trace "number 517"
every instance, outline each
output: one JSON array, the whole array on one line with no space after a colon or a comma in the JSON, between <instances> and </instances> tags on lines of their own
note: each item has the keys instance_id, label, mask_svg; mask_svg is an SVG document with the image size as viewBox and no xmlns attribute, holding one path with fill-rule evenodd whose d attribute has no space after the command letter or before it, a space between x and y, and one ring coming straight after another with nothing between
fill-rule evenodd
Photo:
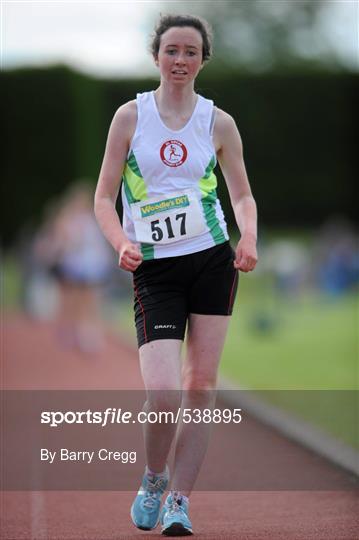
<instances>
[{"instance_id":1,"label":"number 517","mask_svg":"<svg viewBox=\"0 0 359 540\"><path fill-rule=\"evenodd\" d=\"M165 228L162 223L162 229L160 225L160 220L156 220L151 222L151 226L152 236L153 241L158 242L162 240L164 236L164 228L168 229L167 230L167 239L175 238L175 234L174 234L170 216L164 219ZM179 232L180 236L184 236L186 233L186 213L175 214L175 221L180 221L180 228Z\"/></svg>"}]
</instances>

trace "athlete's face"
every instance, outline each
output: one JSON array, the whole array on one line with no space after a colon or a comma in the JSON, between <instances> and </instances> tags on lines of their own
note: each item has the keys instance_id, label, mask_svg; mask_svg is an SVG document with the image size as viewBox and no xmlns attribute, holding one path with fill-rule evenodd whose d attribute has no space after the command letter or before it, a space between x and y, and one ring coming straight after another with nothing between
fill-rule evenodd
<instances>
[{"instance_id":1,"label":"athlete's face","mask_svg":"<svg viewBox=\"0 0 359 540\"><path fill-rule=\"evenodd\" d=\"M157 58L155 58L155 62L159 66L162 78L168 82L179 83L185 83L194 80L201 68L202 64L202 37L199 31L191 27L172 27L165 32L161 37L160 46Z\"/></svg>"}]
</instances>

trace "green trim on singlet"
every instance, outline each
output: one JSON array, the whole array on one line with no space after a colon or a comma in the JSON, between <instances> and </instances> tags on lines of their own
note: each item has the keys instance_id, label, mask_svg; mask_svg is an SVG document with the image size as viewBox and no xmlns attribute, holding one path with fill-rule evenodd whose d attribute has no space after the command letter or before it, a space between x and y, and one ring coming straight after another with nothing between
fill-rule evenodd
<instances>
[{"instance_id":1,"label":"green trim on singlet","mask_svg":"<svg viewBox=\"0 0 359 540\"><path fill-rule=\"evenodd\" d=\"M147 188L138 165L133 151L132 150L126 164L122 178L124 185L124 189L127 200L130 205L137 202L147 199ZM144 260L150 260L154 258L154 245L141 243L140 248L144 258Z\"/></svg>"},{"instance_id":2,"label":"green trim on singlet","mask_svg":"<svg viewBox=\"0 0 359 540\"><path fill-rule=\"evenodd\" d=\"M143 178L141 172L139 168L133 151L131 153L126 163L125 168L123 172L123 179L125 187L125 191L127 199L130 204L143 200L147 198L147 187Z\"/></svg>"},{"instance_id":3,"label":"green trim on singlet","mask_svg":"<svg viewBox=\"0 0 359 540\"><path fill-rule=\"evenodd\" d=\"M205 170L205 174L199 181L199 187L201 192L202 198L206 198L211 192L217 188L217 180L216 176L213 171L216 165L216 157L213 155Z\"/></svg>"},{"instance_id":4,"label":"green trim on singlet","mask_svg":"<svg viewBox=\"0 0 359 540\"><path fill-rule=\"evenodd\" d=\"M129 158L127 159L127 163L130 168L133 172L134 174L141 178L143 178L134 153L132 149Z\"/></svg>"},{"instance_id":5,"label":"green trim on singlet","mask_svg":"<svg viewBox=\"0 0 359 540\"><path fill-rule=\"evenodd\" d=\"M216 190L217 186L217 178L213 171L217 163L215 155L213 155L205 170L205 174L199 181L199 186L202 197L201 201L206 222L213 239L216 244L222 244L226 239L216 214L216 208L217 194Z\"/></svg>"},{"instance_id":6,"label":"green trim on singlet","mask_svg":"<svg viewBox=\"0 0 359 540\"><path fill-rule=\"evenodd\" d=\"M129 204L131 204L139 201L134 198L129 186L128 182L124 174L123 173L122 180L126 197L127 200Z\"/></svg>"},{"instance_id":7,"label":"green trim on singlet","mask_svg":"<svg viewBox=\"0 0 359 540\"><path fill-rule=\"evenodd\" d=\"M154 257L154 246L151 244L149 244L141 243L141 252L143 256L143 260L152 260Z\"/></svg>"},{"instance_id":8,"label":"green trim on singlet","mask_svg":"<svg viewBox=\"0 0 359 540\"><path fill-rule=\"evenodd\" d=\"M219 223L216 213L216 206L217 194L215 189L206 197L201 200L205 218L206 222L215 244L220 244L226 241L224 233Z\"/></svg>"}]
</instances>

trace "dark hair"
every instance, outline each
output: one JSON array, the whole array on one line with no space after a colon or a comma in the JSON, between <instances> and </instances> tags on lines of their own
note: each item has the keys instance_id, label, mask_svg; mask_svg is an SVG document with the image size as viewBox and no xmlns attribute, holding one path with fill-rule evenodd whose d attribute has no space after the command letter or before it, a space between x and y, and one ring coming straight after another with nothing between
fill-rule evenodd
<instances>
[{"instance_id":1,"label":"dark hair","mask_svg":"<svg viewBox=\"0 0 359 540\"><path fill-rule=\"evenodd\" d=\"M150 48L153 56L157 58L160 46L161 36L169 29L173 27L192 27L199 31L202 37L203 46L202 49L202 62L206 61L210 59L212 54L212 33L210 25L204 19L189 15L161 15L158 23L155 29L155 32L151 42Z\"/></svg>"}]
</instances>

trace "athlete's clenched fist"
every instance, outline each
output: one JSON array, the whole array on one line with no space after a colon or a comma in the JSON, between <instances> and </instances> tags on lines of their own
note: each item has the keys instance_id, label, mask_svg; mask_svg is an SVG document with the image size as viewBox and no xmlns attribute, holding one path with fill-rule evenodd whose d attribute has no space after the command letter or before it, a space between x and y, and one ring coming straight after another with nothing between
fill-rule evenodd
<instances>
[{"instance_id":1,"label":"athlete's clenched fist","mask_svg":"<svg viewBox=\"0 0 359 540\"><path fill-rule=\"evenodd\" d=\"M234 262L234 267L239 270L243 272L247 272L252 271L255 267L258 259L257 255L256 242L252 237L243 236L239 242L236 249L236 258Z\"/></svg>"},{"instance_id":2,"label":"athlete's clenched fist","mask_svg":"<svg viewBox=\"0 0 359 540\"><path fill-rule=\"evenodd\" d=\"M143 256L138 246L127 240L121 247L119 253L119 265L122 269L133 272L136 270L143 260Z\"/></svg>"}]
</instances>

